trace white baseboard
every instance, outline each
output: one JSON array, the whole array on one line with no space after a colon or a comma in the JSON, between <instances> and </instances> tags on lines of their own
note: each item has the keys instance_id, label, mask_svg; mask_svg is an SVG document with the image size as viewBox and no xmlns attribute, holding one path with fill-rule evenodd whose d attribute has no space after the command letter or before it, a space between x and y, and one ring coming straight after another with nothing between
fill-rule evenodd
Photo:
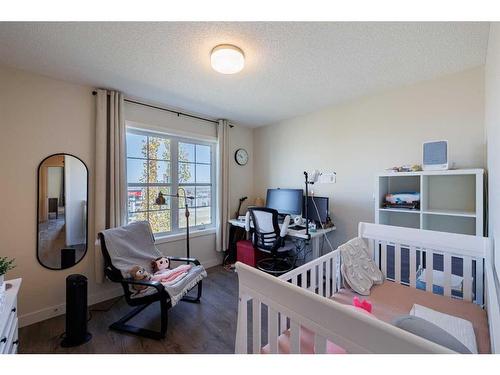
<instances>
[{"instance_id":1,"label":"white baseboard","mask_svg":"<svg viewBox=\"0 0 500 375\"><path fill-rule=\"evenodd\" d=\"M66 304L65 303L53 306L52 306L22 315L19 316L19 327L23 327L55 317L64 314L66 310ZM111 299L123 295L123 289L118 284L116 289L112 289L108 291L98 293L88 296L88 304L91 305ZM221 264L221 260L215 258L202 262L203 266L207 268L213 267Z\"/></svg>"},{"instance_id":2,"label":"white baseboard","mask_svg":"<svg viewBox=\"0 0 500 375\"><path fill-rule=\"evenodd\" d=\"M66 303L61 304L49 307L35 311L19 316L19 327L23 327L61 315L65 314L66 308ZM117 288L111 289L111 290L94 294L88 296L88 304L91 305L111 299L122 295L123 291L122 287L117 285Z\"/></svg>"}]
</instances>

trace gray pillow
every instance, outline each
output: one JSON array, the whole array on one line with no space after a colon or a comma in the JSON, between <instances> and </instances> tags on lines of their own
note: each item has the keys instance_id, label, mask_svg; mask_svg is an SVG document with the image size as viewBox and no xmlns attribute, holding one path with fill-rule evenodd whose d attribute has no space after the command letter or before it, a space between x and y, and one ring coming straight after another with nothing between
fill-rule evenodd
<instances>
[{"instance_id":1,"label":"gray pillow","mask_svg":"<svg viewBox=\"0 0 500 375\"><path fill-rule=\"evenodd\" d=\"M470 350L461 342L456 338L438 326L422 318L411 315L405 315L395 319L392 324L404 330L450 349L461 354L472 354Z\"/></svg>"}]
</instances>

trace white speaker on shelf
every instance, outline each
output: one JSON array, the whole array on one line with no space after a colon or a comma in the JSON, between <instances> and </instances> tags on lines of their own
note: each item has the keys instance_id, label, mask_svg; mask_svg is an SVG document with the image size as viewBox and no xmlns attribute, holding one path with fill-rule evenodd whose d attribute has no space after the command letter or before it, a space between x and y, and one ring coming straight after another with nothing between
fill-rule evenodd
<instances>
[{"instance_id":1,"label":"white speaker on shelf","mask_svg":"<svg viewBox=\"0 0 500 375\"><path fill-rule=\"evenodd\" d=\"M448 141L444 140L439 141L429 141L423 143L423 159L422 166L423 170L448 170L450 165L449 160L449 154Z\"/></svg>"}]
</instances>

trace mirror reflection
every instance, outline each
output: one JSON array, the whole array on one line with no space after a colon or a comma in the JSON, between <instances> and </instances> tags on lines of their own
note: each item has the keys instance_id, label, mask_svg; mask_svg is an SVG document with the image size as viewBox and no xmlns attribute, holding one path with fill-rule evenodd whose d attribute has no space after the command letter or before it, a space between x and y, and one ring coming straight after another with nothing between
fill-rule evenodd
<instances>
[{"instance_id":1,"label":"mirror reflection","mask_svg":"<svg viewBox=\"0 0 500 375\"><path fill-rule=\"evenodd\" d=\"M79 158L66 154L55 154L44 159L40 164L38 170L38 229L37 256L40 263L45 267L52 269L63 269L71 267L80 261L86 253L87 247L87 226L88 172L86 166Z\"/></svg>"}]
</instances>

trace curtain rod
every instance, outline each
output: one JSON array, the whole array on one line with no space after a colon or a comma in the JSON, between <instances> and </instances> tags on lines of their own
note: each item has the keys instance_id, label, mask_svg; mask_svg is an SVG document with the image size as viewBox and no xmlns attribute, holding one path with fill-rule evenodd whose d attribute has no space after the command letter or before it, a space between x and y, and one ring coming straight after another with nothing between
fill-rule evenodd
<instances>
[{"instance_id":1,"label":"curtain rod","mask_svg":"<svg viewBox=\"0 0 500 375\"><path fill-rule=\"evenodd\" d=\"M177 114L177 116L183 116L198 119L204 121L210 122L214 124L218 124L218 121L198 116L185 113L165 108L133 100L125 98L124 97L124 101L127 102L134 104L140 105L172 113ZM92 95L97 95L97 91L92 91ZM229 125L232 129L235 125L229 124Z\"/></svg>"}]
</instances>

